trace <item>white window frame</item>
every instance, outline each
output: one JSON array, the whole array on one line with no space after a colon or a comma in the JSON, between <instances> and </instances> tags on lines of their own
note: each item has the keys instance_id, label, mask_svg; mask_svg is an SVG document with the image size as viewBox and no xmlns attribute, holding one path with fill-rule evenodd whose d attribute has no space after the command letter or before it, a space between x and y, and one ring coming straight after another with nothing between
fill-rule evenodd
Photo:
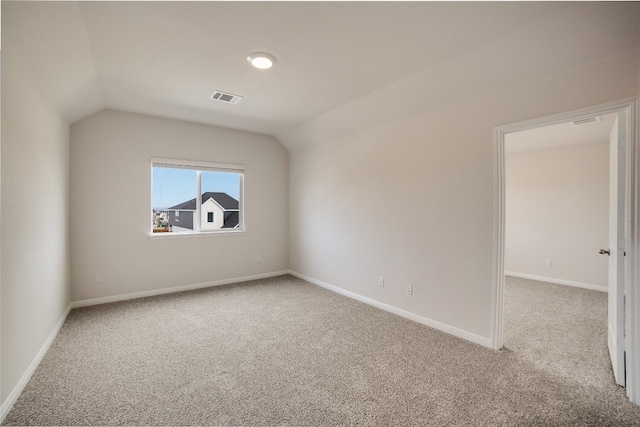
<instances>
[{"instance_id":1,"label":"white window frame","mask_svg":"<svg viewBox=\"0 0 640 427\"><path fill-rule=\"evenodd\" d=\"M196 213L193 226L194 228L192 232L153 233L152 226L149 230L149 237L156 238L174 238L195 237L219 235L244 234L246 229L244 218L244 183L245 165L219 163L151 157L150 162L151 183L150 196L151 212L153 212L153 168L158 167L196 170ZM232 229L210 230L202 230L201 205L202 204L201 177L203 171L210 171L236 173L240 175L238 208L239 212L239 221L237 226Z\"/></svg>"}]
</instances>

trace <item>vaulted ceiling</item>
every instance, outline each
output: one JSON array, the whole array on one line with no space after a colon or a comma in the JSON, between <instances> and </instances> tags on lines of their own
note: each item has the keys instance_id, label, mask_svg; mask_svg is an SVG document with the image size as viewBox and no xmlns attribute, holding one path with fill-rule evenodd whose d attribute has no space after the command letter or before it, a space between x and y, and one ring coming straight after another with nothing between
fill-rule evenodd
<instances>
[{"instance_id":1,"label":"vaulted ceiling","mask_svg":"<svg viewBox=\"0 0 640 427\"><path fill-rule=\"evenodd\" d=\"M51 99L72 122L97 108L109 108L225 126L269 134L274 134L414 73L482 45L561 7L551 3L494 4L490 3L212 2L115 2L17 3L3 2L3 48L18 48ZM246 57L254 51L268 51L278 58L277 66L267 71L259 71L249 66ZM245 96L239 105L228 105L209 100L214 89Z\"/></svg>"},{"instance_id":2,"label":"vaulted ceiling","mask_svg":"<svg viewBox=\"0 0 640 427\"><path fill-rule=\"evenodd\" d=\"M8 49L18 54L8 58L22 61L49 100L70 123L106 108L222 126L273 135L279 134L380 89L501 40L508 49L511 35L570 6L566 3L537 2L227 2L12 2L2 1L2 36L3 60ZM245 58L254 51L266 51L278 57L277 65L269 70L255 70ZM243 100L236 106L210 100L213 90L220 90L243 96ZM540 34L541 43L553 43L553 34ZM485 58L485 68L494 58Z\"/></svg>"}]
</instances>

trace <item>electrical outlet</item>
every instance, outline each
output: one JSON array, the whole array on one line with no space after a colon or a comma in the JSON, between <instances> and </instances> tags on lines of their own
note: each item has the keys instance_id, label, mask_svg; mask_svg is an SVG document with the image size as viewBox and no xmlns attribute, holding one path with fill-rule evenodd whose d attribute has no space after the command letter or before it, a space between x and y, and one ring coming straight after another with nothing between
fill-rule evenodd
<instances>
[{"instance_id":1,"label":"electrical outlet","mask_svg":"<svg viewBox=\"0 0 640 427\"><path fill-rule=\"evenodd\" d=\"M257 256L256 261L257 263L261 263L261 256Z\"/></svg>"},{"instance_id":2,"label":"electrical outlet","mask_svg":"<svg viewBox=\"0 0 640 427\"><path fill-rule=\"evenodd\" d=\"M550 258L546 258L545 261L545 266L551 267L552 265L552 259Z\"/></svg>"},{"instance_id":3,"label":"electrical outlet","mask_svg":"<svg viewBox=\"0 0 640 427\"><path fill-rule=\"evenodd\" d=\"M95 283L102 283L102 278L101 274L96 274L95 277Z\"/></svg>"},{"instance_id":4,"label":"electrical outlet","mask_svg":"<svg viewBox=\"0 0 640 427\"><path fill-rule=\"evenodd\" d=\"M409 295L412 295L413 291L413 286L410 284L405 284L405 293Z\"/></svg>"},{"instance_id":5,"label":"electrical outlet","mask_svg":"<svg viewBox=\"0 0 640 427\"><path fill-rule=\"evenodd\" d=\"M378 285L381 287L384 287L384 277L379 277L378 281Z\"/></svg>"}]
</instances>

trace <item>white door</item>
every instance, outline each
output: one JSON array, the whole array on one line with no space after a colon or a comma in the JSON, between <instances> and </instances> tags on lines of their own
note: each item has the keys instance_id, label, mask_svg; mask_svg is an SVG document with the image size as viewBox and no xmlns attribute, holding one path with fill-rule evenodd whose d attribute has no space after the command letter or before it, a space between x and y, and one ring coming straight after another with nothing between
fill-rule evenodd
<instances>
[{"instance_id":1,"label":"white door","mask_svg":"<svg viewBox=\"0 0 640 427\"><path fill-rule=\"evenodd\" d=\"M610 135L610 183L609 224L609 274L608 285L609 289L608 298L608 346L616 382L620 385L625 386L625 369L624 352L625 348L624 325L625 247L625 171L625 135L626 131L624 115L620 114L616 119Z\"/></svg>"}]
</instances>

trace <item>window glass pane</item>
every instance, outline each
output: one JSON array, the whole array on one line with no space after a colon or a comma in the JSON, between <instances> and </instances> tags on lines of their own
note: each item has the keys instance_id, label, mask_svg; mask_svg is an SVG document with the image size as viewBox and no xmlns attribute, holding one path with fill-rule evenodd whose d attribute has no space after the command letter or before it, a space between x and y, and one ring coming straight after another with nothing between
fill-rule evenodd
<instances>
[{"instance_id":1,"label":"window glass pane","mask_svg":"<svg viewBox=\"0 0 640 427\"><path fill-rule=\"evenodd\" d=\"M198 173L194 170L159 167L153 167L152 200L152 228L154 232L193 232L194 228L193 220L195 216L196 178Z\"/></svg>"},{"instance_id":2,"label":"window glass pane","mask_svg":"<svg viewBox=\"0 0 640 427\"><path fill-rule=\"evenodd\" d=\"M244 166L238 166L233 169L213 169L206 164L198 165L188 161L181 168L178 161L164 159L160 162L152 160L152 229L154 233L170 232L187 233L238 230L242 227L241 201ZM196 196L199 187L201 192Z\"/></svg>"},{"instance_id":3,"label":"window glass pane","mask_svg":"<svg viewBox=\"0 0 640 427\"><path fill-rule=\"evenodd\" d=\"M240 182L240 174L237 173L214 171L202 171L202 192L221 192L233 197L236 201L239 200Z\"/></svg>"},{"instance_id":4,"label":"window glass pane","mask_svg":"<svg viewBox=\"0 0 640 427\"><path fill-rule=\"evenodd\" d=\"M239 229L240 217L239 207L241 178L241 173L213 171L201 171L201 186L202 192L201 231L209 231L225 229ZM208 221L210 217L213 221Z\"/></svg>"}]
</instances>

